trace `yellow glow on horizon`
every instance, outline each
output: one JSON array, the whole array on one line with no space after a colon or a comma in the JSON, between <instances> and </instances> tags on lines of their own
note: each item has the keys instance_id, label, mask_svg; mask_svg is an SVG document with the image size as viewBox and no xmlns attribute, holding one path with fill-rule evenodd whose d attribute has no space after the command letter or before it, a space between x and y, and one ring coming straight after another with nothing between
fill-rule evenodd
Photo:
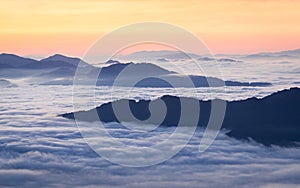
<instances>
[{"instance_id":1,"label":"yellow glow on horizon","mask_svg":"<svg viewBox=\"0 0 300 188\"><path fill-rule=\"evenodd\" d=\"M261 51L278 50L300 47L300 1L286 0L270 0L264 1L252 0L242 0L190 1L134 1L111 0L99 1L93 0L81 1L77 0L67 1L44 0L38 1L30 0L24 1L18 0L0 1L0 22L1 26L0 35L0 52L9 52L23 54L40 54L63 53L72 55L81 56L93 42L106 33L127 24L148 21L155 21L171 23L185 28L204 40L214 53L245 53Z\"/></svg>"}]
</instances>

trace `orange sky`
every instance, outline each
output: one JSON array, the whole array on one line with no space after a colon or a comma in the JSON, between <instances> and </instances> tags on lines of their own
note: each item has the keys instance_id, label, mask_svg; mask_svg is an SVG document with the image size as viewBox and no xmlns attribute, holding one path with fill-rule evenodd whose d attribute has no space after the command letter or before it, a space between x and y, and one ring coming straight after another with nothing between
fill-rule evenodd
<instances>
[{"instance_id":1,"label":"orange sky","mask_svg":"<svg viewBox=\"0 0 300 188\"><path fill-rule=\"evenodd\" d=\"M102 1L90 0L74 0L66 1L44 0L35 1L31 0L9 0L0 2L0 52L13 53L21 55L48 55L59 53L75 56L82 56L94 42L106 33L127 24L148 21L166 22L180 26L195 34L206 43L213 53L250 53L262 51L275 51L289 49L300 48L300 1L292 0L240 0L174 1L169 0L147 1L140 1L106 0Z\"/></svg>"}]
</instances>

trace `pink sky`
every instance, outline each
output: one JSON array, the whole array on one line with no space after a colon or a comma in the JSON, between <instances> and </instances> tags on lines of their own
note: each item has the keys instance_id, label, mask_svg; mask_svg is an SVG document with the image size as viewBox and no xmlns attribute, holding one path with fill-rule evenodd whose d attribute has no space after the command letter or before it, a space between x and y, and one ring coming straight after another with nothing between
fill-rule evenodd
<instances>
[{"instance_id":1,"label":"pink sky","mask_svg":"<svg viewBox=\"0 0 300 188\"><path fill-rule=\"evenodd\" d=\"M110 0L98 1L92 0L82 1L78 0L70 1L57 1L45 0L41 1L30 0L26 1L1 1L0 6L0 53L13 53L21 55L40 55L45 56L57 53L80 57L100 38L111 31L128 24L149 21L164 22L180 26L194 34L205 43L212 53L241 54L265 51L276 51L300 48L300 10L300 1L284 0L270 0L266 1L250 0L233 0L223 1L219 0L213 1L204 0L196 1L160 1L156 0L150 1L128 1ZM160 50L154 48L146 50Z\"/></svg>"}]
</instances>

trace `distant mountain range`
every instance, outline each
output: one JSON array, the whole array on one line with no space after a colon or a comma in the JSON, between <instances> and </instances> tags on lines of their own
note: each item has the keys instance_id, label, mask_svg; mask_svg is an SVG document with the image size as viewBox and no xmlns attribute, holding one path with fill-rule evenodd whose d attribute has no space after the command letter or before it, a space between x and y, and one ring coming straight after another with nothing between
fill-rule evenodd
<instances>
[{"instance_id":1,"label":"distant mountain range","mask_svg":"<svg viewBox=\"0 0 300 188\"><path fill-rule=\"evenodd\" d=\"M159 51L142 51L136 52L126 55L120 55L116 56L116 58L121 59L134 60L138 60L142 59L146 60L151 59L160 59L158 58L165 59L170 59L174 60L181 59L187 59L191 57L194 58L200 58L201 56L196 54L190 53L183 53L179 51L165 50L161 50Z\"/></svg>"},{"instance_id":2,"label":"distant mountain range","mask_svg":"<svg viewBox=\"0 0 300 188\"><path fill-rule=\"evenodd\" d=\"M0 68L19 68L28 64L34 63L37 62L36 60L28 58L24 58L13 54L0 54Z\"/></svg>"},{"instance_id":3,"label":"distant mountain range","mask_svg":"<svg viewBox=\"0 0 300 188\"><path fill-rule=\"evenodd\" d=\"M230 81L224 81L218 78L195 75L181 75L175 72L167 70L154 64L146 63L121 63L115 60L110 60L104 64L108 66L100 68L96 67L85 62L78 58L73 58L57 54L41 60L39 61L28 58L24 58L11 54L0 54L0 78L22 77L31 76L29 77L43 78L40 84L47 85L69 85L73 84L73 79L78 65L83 71L83 80L88 80L90 75L95 74L99 74L96 84L100 86L109 86L113 85L120 86L131 86L136 80L140 81L134 85L137 87L172 87L172 83L176 83L176 87L209 87L207 86L217 87L225 85L228 86L268 86L272 84L264 82L254 82L250 83L246 82ZM115 81L121 73L122 77L116 83ZM223 61L234 61L230 59L223 59ZM130 71L123 71L125 70L129 70L130 67ZM188 84L192 82L193 85Z\"/></svg>"},{"instance_id":4,"label":"distant mountain range","mask_svg":"<svg viewBox=\"0 0 300 188\"><path fill-rule=\"evenodd\" d=\"M25 69L39 69L60 68L76 68L78 65L80 61L86 66L91 66L78 58L74 58L56 54L47 58L43 59L39 61L32 59L28 58L24 58L13 54L0 54L0 65L1 67Z\"/></svg>"},{"instance_id":5,"label":"distant mountain range","mask_svg":"<svg viewBox=\"0 0 300 188\"><path fill-rule=\"evenodd\" d=\"M200 55L192 53L185 53L178 51L166 50L162 50L160 51L141 51L126 55L120 55L116 56L116 58L128 61L151 61L164 62L168 62L172 61L172 62L185 59L184 60L192 58L201 62L202 61L207 61L228 62L241 62L241 60L237 60L232 58L224 57L217 58L212 56L208 54L204 55Z\"/></svg>"},{"instance_id":6,"label":"distant mountain range","mask_svg":"<svg viewBox=\"0 0 300 188\"><path fill-rule=\"evenodd\" d=\"M270 95L261 99L252 98L240 101L235 101L227 102L226 112L222 127L229 131L226 135L239 139L253 139L258 142L268 146L273 144L283 146L295 145L297 141L300 144L300 88L293 88L288 90L284 90ZM139 120L146 120L146 123L152 124L156 124L157 119L147 119L151 116L149 109L150 100L141 100L139 101L124 99L103 104L87 111L80 111L59 115L73 120L75 115L77 120L88 121L99 121L99 117L102 122L136 122L130 115L131 113ZM211 114L211 108L212 100L206 101L201 101L191 98L183 98L166 95L158 98L166 103L167 112L163 121L158 125L165 126L178 126L181 110L180 100L184 100L187 104L195 104L200 103L200 113L199 120L197 125L204 128L208 123L209 118ZM130 112L124 110L121 117L116 118L115 113L112 107L113 106L117 109L124 109L124 105L129 104ZM185 112L186 115L192 115L195 113L192 109L190 112ZM189 127L188 121L184 124ZM158 99L152 101L154 104ZM219 100L215 98L213 101Z\"/></svg>"},{"instance_id":7,"label":"distant mountain range","mask_svg":"<svg viewBox=\"0 0 300 188\"><path fill-rule=\"evenodd\" d=\"M252 58L256 59L258 58L262 59L277 58L283 58L296 59L300 58L300 49L297 49L293 50L289 50L277 52L265 52L253 54L247 55L242 57L245 58L252 59Z\"/></svg>"},{"instance_id":8,"label":"distant mountain range","mask_svg":"<svg viewBox=\"0 0 300 188\"><path fill-rule=\"evenodd\" d=\"M126 55L120 55L116 57L118 58L130 61L134 60L145 61L150 60L154 60L160 62L164 62L175 61L183 59L187 59L192 58L199 61L216 61L222 63L226 62L229 63L240 62L245 59L264 59L285 58L296 59L300 58L300 49L296 49L292 50L288 50L276 52L264 52L252 54L245 55L233 54L216 54L215 57L212 56L208 54L204 54L200 55L192 53L186 53L186 54L182 52L169 50L155 51L141 51ZM239 58L238 60L235 58Z\"/></svg>"}]
</instances>

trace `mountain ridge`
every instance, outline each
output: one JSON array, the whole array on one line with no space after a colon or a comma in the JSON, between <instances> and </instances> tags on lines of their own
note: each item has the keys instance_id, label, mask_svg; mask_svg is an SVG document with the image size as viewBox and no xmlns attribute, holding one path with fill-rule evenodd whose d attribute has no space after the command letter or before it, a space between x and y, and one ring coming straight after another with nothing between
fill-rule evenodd
<instances>
[{"instance_id":1,"label":"mountain ridge","mask_svg":"<svg viewBox=\"0 0 300 188\"><path fill-rule=\"evenodd\" d=\"M252 139L267 146L275 145L284 146L294 146L296 142L300 142L300 105L300 88L292 88L279 91L260 99L254 97L238 101L224 101L227 105L222 128L228 130L227 135L238 139L247 140ZM135 122L128 113L127 111L122 112L122 117L116 118L112 105L117 109L128 102L132 114L139 120L145 120L150 117L150 113L149 108L150 100L140 100L138 101L125 99L105 103L93 109L86 111L81 111L62 114L58 116L70 119L74 119L76 115L77 120L86 121L99 121L99 117L102 122ZM170 96L169 94L150 101L155 103L157 100L161 100L165 102L167 110L167 113L163 121L159 126L176 126L179 121L181 107L180 106L180 100L183 99L187 100L191 103L200 103L200 114L198 124L199 127L206 127L210 116L212 101L221 99L216 99L205 101L198 100L193 98ZM150 120L146 123L155 124L155 120ZM191 111L186 114L192 114L195 112Z\"/></svg>"},{"instance_id":2,"label":"mountain ridge","mask_svg":"<svg viewBox=\"0 0 300 188\"><path fill-rule=\"evenodd\" d=\"M97 85L102 86L110 86L114 84L119 74L124 73L125 67L131 70L127 71L126 75L121 78L119 86L129 86L137 80L140 80L136 85L136 87L173 87L166 83L166 80L177 84L177 87L218 87L226 85L227 86L257 86L261 87L272 85L266 82L243 82L224 80L213 77L207 77L199 75L188 75L184 76L172 71L170 71L154 64L148 63L135 63L131 62L127 63L120 63L119 61L113 60L108 61L108 66L100 68L96 67L85 62L78 58L69 57L59 54L55 54L39 61L28 58L23 58L13 54L0 54L0 66L2 70L8 69L29 70L34 70L41 77L46 77L51 80L41 83L42 84L47 85L47 83L60 85L60 83L67 84L74 84L70 79L74 76L78 66L80 65L83 73L84 79L89 79L89 75L94 74L99 74L98 78ZM57 78L64 78L70 81L62 80L62 82L58 81L53 82L51 79L55 79ZM15 66L14 65L13 61L17 62ZM0 76L4 77L0 71ZM141 80L139 79L144 77L143 76L146 78ZM21 76L25 74L17 74ZM32 72L28 75L31 76ZM192 85L186 83L192 83Z\"/></svg>"}]
</instances>

